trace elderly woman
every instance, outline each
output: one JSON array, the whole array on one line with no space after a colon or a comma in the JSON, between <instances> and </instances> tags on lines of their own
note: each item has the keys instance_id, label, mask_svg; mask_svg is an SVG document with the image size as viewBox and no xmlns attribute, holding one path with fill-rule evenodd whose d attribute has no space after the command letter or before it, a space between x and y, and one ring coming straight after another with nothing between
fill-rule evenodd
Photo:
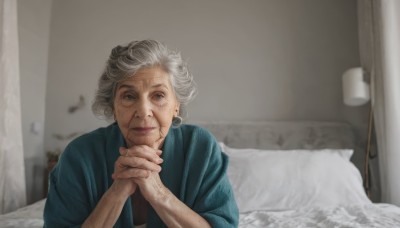
<instances>
[{"instance_id":1,"label":"elderly woman","mask_svg":"<svg viewBox=\"0 0 400 228\"><path fill-rule=\"evenodd\" d=\"M58 164L50 175L50 186L44 214L45 227L209 227L236 227L238 222L238 211L230 184L226 175L227 158L221 151L214 137L204 129L194 126L182 124L181 114L184 113L185 107L193 98L196 92L194 81L179 53L170 51L162 44L153 40L134 41L125 46L118 46L112 50L105 70L100 79L97 93L92 107L94 112L109 118L114 118L115 123L79 137L71 142L64 151Z\"/></svg>"}]
</instances>

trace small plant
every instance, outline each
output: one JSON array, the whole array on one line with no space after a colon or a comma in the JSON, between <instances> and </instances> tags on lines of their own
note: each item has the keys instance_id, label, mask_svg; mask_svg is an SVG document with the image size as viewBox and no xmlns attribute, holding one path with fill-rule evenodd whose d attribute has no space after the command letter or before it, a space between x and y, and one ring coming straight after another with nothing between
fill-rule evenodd
<instances>
[{"instance_id":1,"label":"small plant","mask_svg":"<svg viewBox=\"0 0 400 228\"><path fill-rule=\"evenodd\" d=\"M57 162L59 158L59 157L62 152L60 148L57 148L53 150L48 150L46 153L47 161L50 162Z\"/></svg>"}]
</instances>

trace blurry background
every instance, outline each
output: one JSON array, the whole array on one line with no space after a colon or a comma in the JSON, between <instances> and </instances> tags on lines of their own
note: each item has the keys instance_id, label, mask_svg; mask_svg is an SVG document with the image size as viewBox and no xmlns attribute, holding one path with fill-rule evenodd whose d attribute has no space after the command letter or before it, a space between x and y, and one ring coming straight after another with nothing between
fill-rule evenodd
<instances>
[{"instance_id":1,"label":"blurry background","mask_svg":"<svg viewBox=\"0 0 400 228\"><path fill-rule=\"evenodd\" d=\"M358 167L362 168L364 146L366 142L368 111L367 105L359 107L344 106L342 99L341 74L349 68L360 66L357 18L357 0L208 0L196 1L174 0L169 1L89 0L18 0L18 9L20 52L22 112L28 203L43 197L43 181L46 162L46 152L62 149L74 136L110 124L93 116L90 109L99 77L110 52L114 46L136 40L151 38L164 42L172 49L178 50L188 62L199 88L199 95L188 107L188 120L224 120L228 121L259 120L308 120L349 122L354 128L358 147L362 148L353 158ZM76 106L82 107L71 113L68 109Z\"/></svg>"}]
</instances>

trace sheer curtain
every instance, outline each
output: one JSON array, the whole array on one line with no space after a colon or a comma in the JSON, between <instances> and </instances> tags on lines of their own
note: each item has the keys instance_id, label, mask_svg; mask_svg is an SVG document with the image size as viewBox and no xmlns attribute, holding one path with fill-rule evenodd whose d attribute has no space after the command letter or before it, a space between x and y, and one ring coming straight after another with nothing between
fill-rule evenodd
<instances>
[{"instance_id":1,"label":"sheer curtain","mask_svg":"<svg viewBox=\"0 0 400 228\"><path fill-rule=\"evenodd\" d=\"M381 190L381 201L395 204L400 206L400 180L399 176L400 170L400 0L359 0L359 26L366 28L364 31L360 30L360 43L368 43L365 45L360 45L361 61L366 68L371 72L371 83L374 117L379 159Z\"/></svg>"},{"instance_id":2,"label":"sheer curtain","mask_svg":"<svg viewBox=\"0 0 400 228\"><path fill-rule=\"evenodd\" d=\"M400 170L400 77L400 1L396 0L380 0L373 3L374 12L374 19L376 23L376 29L375 50L376 54L375 65L375 83L374 88L376 100L374 109L375 115L375 123L378 135L379 163L381 172L382 194L382 198L383 202L393 203L400 206L400 180L399 176Z\"/></svg>"},{"instance_id":3,"label":"sheer curtain","mask_svg":"<svg viewBox=\"0 0 400 228\"><path fill-rule=\"evenodd\" d=\"M0 214L14 210L26 204L26 192L24 168L24 160L22 139L20 89L19 70L17 12L17 1L13 0L0 0L0 94Z\"/></svg>"}]
</instances>

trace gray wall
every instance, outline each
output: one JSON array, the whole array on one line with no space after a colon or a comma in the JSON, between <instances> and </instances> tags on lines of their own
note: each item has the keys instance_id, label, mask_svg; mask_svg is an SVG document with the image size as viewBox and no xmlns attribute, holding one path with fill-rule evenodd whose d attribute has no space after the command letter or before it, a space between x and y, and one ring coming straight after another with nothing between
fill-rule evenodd
<instances>
[{"instance_id":1,"label":"gray wall","mask_svg":"<svg viewBox=\"0 0 400 228\"><path fill-rule=\"evenodd\" d=\"M199 87L199 95L189 107L189 120L314 120L347 121L355 126L360 147L364 146L367 115L366 107L350 108L343 105L341 91L341 75L348 68L360 65L358 49L357 22L357 9L356 0L218 0L189 1L179 0L170 1L76 0L53 0L50 34L47 89L46 96L44 150L52 150L59 147L64 147L69 140L57 140L52 134L69 135L76 132L85 132L108 124L103 120L96 119L91 112L90 107L99 76L111 49L115 45L133 40L152 38L165 42L169 47L179 50L188 61ZM68 107L77 103L80 95L85 97L86 107L71 114L67 112ZM363 154L356 154L357 160L359 164Z\"/></svg>"},{"instance_id":2,"label":"gray wall","mask_svg":"<svg viewBox=\"0 0 400 228\"><path fill-rule=\"evenodd\" d=\"M47 71L49 39L50 27L51 5L52 0L37 0L33 1L27 0L21 0L17 2L18 12L20 60L21 101L24 155L25 159L27 188L27 199L28 203L39 199L43 186L44 162L44 134L45 112L45 103ZM35 133L31 130L33 122L38 124L38 131Z\"/></svg>"}]
</instances>

